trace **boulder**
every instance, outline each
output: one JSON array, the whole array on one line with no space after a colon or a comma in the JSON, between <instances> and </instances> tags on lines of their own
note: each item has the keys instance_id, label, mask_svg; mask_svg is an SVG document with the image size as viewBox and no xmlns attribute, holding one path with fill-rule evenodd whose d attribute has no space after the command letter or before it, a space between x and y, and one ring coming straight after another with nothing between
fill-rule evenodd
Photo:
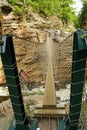
<instances>
[{"instance_id":1,"label":"boulder","mask_svg":"<svg viewBox=\"0 0 87 130\"><path fill-rule=\"evenodd\" d=\"M7 83L6 82L4 72L1 60L0 58L0 85Z\"/></svg>"},{"instance_id":2,"label":"boulder","mask_svg":"<svg viewBox=\"0 0 87 130\"><path fill-rule=\"evenodd\" d=\"M0 7L1 11L4 15L8 15L12 10L12 8L10 4L5 0L1 0L0 3Z\"/></svg>"}]
</instances>

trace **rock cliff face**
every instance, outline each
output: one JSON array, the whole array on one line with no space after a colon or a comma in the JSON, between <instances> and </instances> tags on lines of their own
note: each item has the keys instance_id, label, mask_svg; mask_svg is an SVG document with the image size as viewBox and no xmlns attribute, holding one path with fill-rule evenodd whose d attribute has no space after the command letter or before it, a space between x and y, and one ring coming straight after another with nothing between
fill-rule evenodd
<instances>
[{"instance_id":1,"label":"rock cliff face","mask_svg":"<svg viewBox=\"0 0 87 130\"><path fill-rule=\"evenodd\" d=\"M31 21L32 22L26 23L28 22L24 23L24 22L20 16L16 16L12 14L11 14L6 17L4 17L4 20L2 22L2 30L3 34L9 33L13 34L14 47L15 49L17 63L18 67L18 69L19 73L22 68L28 75L29 77L29 82L35 82L40 83L40 82L42 79L42 69L40 67L39 56L37 50L39 44L43 45L46 40L46 33L43 29L43 25L42 21L37 21L39 20L43 20L39 18L37 18L38 16L33 16L33 15L28 18L32 20ZM34 19L34 17L35 17L38 19L33 20L32 19ZM2 72L2 68L0 68L1 70Z\"/></svg>"},{"instance_id":2,"label":"rock cliff face","mask_svg":"<svg viewBox=\"0 0 87 130\"><path fill-rule=\"evenodd\" d=\"M3 66L1 61L1 57L0 59L0 84L5 84L6 83L5 78L4 71L3 70Z\"/></svg>"},{"instance_id":3,"label":"rock cliff face","mask_svg":"<svg viewBox=\"0 0 87 130\"><path fill-rule=\"evenodd\" d=\"M4 15L8 15L12 10L12 8L10 4L5 0L1 0L0 3L0 13L1 11Z\"/></svg>"},{"instance_id":4,"label":"rock cliff face","mask_svg":"<svg viewBox=\"0 0 87 130\"><path fill-rule=\"evenodd\" d=\"M46 46L47 34L50 30L52 33L52 29L58 30L59 29L61 30L63 25L61 21L55 17L49 18L43 18L39 16L39 14L34 13L26 14L25 17L23 17L16 15L13 12L7 15L3 15L2 26L2 33L4 34L11 33L13 37L14 46L15 50L17 63L19 73L20 72L22 68L27 74L29 78L29 83L37 86L39 84L40 86L42 82L45 81L46 76L47 62L47 48ZM66 60L65 61L65 65L66 64L64 68L62 67L60 72L60 68L57 70L60 76L55 78L55 80L59 80L56 78L61 78L61 83L62 81L62 77L64 74L63 69L64 71L66 67L67 68L67 60L63 57L60 63L59 64L61 67L62 61ZM0 60L0 84L6 83L5 82L5 78L2 65ZM54 38L52 44L54 44L56 48L56 46L60 40ZM69 75L69 78L67 79L67 76L65 76L65 83L66 79L68 80L70 80L70 66L69 68L69 72L66 68L66 73L67 71ZM57 51L53 54L56 55ZM65 51L62 49L59 51L62 52L61 50ZM70 45L71 47L71 42ZM57 47L56 49L58 49Z\"/></svg>"}]
</instances>

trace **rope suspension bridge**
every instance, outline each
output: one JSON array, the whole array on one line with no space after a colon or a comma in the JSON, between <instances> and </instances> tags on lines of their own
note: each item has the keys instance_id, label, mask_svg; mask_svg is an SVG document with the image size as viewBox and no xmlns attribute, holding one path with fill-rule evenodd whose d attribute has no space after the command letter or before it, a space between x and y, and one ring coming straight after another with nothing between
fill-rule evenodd
<instances>
[{"instance_id":1,"label":"rope suspension bridge","mask_svg":"<svg viewBox=\"0 0 87 130\"><path fill-rule=\"evenodd\" d=\"M87 126L87 114L86 116L87 108L87 103L86 82L86 72L87 44L87 32L82 30L77 30L74 34L71 35L62 42L60 43L53 43L52 45L52 38L50 44L48 41L50 40L47 40L48 53L48 59L47 66L48 64L47 70L45 88L45 93L43 103L43 105L37 108L36 107L35 116L35 120L31 123L26 114L25 115L25 110L23 100L19 78L16 62L15 53L13 44L12 35L8 34L0 37L0 53L6 78L7 83L10 96L13 109L14 113L14 118L11 123L8 129L9 130L55 130L85 130ZM58 85L61 86L67 83L67 82L71 82L70 98L69 111L68 115L66 114L65 107L61 106L62 105L57 105L56 101L55 88L55 81L58 81ZM73 40L73 47L72 44L72 38ZM69 68L65 69L65 67L66 66ZM55 50L56 48L56 53L53 49ZM65 71L60 71L63 69ZM69 41L70 43L67 42ZM15 120L15 125L14 123Z\"/></svg>"}]
</instances>

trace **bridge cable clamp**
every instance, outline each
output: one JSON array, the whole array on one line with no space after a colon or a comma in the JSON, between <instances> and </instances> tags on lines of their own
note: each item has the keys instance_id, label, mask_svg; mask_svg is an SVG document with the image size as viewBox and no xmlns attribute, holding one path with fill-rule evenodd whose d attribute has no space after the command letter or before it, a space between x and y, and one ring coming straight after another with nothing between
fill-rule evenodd
<instances>
[{"instance_id":1,"label":"bridge cable clamp","mask_svg":"<svg viewBox=\"0 0 87 130\"><path fill-rule=\"evenodd\" d=\"M87 44L87 34L84 33L81 37L81 39L85 40L86 46Z\"/></svg>"}]
</instances>

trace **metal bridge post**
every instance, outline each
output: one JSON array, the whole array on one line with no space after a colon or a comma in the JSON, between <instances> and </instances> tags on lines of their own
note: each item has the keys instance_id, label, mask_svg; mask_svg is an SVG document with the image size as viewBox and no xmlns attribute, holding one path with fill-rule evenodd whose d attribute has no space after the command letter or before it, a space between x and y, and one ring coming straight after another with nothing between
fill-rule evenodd
<instances>
[{"instance_id":1,"label":"metal bridge post","mask_svg":"<svg viewBox=\"0 0 87 130\"><path fill-rule=\"evenodd\" d=\"M87 34L86 30L84 33L82 30L79 30L75 32L74 35L73 50L72 66L72 70L71 83L71 87L70 102L70 109L69 116L67 124L67 126L66 130L78 130L78 126L80 114L81 108L82 99L83 89L84 84L85 72L86 63L87 53L87 47L86 38Z\"/></svg>"},{"instance_id":2,"label":"metal bridge post","mask_svg":"<svg viewBox=\"0 0 87 130\"><path fill-rule=\"evenodd\" d=\"M14 116L15 118L10 125L8 129L9 130L29 130L30 128L29 129L30 124L27 118L26 118L24 106L22 97L21 88L20 86L18 72L16 62L15 54L13 45L12 36L8 34L6 35L1 37L0 44L0 52L2 61L5 74L8 88L11 100L14 113ZM15 122L16 123L12 123L14 122Z\"/></svg>"}]
</instances>

